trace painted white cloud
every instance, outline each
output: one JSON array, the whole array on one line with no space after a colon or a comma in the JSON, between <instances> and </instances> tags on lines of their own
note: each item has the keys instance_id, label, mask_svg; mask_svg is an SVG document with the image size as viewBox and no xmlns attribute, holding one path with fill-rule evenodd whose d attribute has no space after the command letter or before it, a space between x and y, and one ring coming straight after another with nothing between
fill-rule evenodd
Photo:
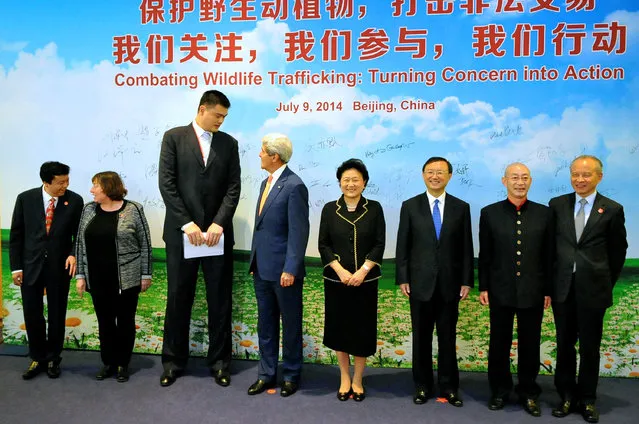
<instances>
[{"instance_id":1,"label":"painted white cloud","mask_svg":"<svg viewBox=\"0 0 639 424\"><path fill-rule=\"evenodd\" d=\"M7 42L9 41L0 40L0 51L18 52L19 51L23 50L28 44L27 42L21 41Z\"/></svg>"}]
</instances>

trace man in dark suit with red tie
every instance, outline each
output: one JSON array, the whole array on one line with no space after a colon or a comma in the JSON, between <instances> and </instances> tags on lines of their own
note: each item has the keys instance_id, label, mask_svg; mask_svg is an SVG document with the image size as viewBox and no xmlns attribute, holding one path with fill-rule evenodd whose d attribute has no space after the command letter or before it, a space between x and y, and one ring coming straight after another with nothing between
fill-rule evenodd
<instances>
[{"instance_id":1,"label":"man in dark suit with red tie","mask_svg":"<svg viewBox=\"0 0 639 424\"><path fill-rule=\"evenodd\" d=\"M596 189L603 177L603 164L596 156L582 155L573 160L570 167L572 187L576 192L551 199L549 205L553 212L555 222L556 254L554 269L552 304L557 332L557 362L555 376L555 384L562 401L551 413L556 417L564 417L578 408L586 422L598 423L599 413L595 406L600 360L600 348L605 310L613 304L613 288L619 277L625 261L627 246L624 211L622 205L598 193ZM575 344L579 341L579 371L577 377Z\"/></svg>"},{"instance_id":2,"label":"man in dark suit with red tie","mask_svg":"<svg viewBox=\"0 0 639 424\"><path fill-rule=\"evenodd\" d=\"M202 94L195 119L189 124L168 130L163 137L159 166L159 188L166 207L163 236L166 245L168 289L162 354L163 372L160 381L161 386L166 387L174 383L184 370L189 356L189 329L199 267L202 267L207 297L209 345L207 364L217 384L224 387L230 385L231 337L231 305L233 266L232 253L234 238L232 221L240 196L240 164L237 141L229 135L219 130L228 113L230 102L224 94L214 89ZM217 245L224 234L224 254L220 256L210 256L184 259L184 233L192 245Z\"/></svg>"},{"instance_id":3,"label":"man in dark suit with red tie","mask_svg":"<svg viewBox=\"0 0 639 424\"><path fill-rule=\"evenodd\" d=\"M470 288L474 286L473 255L470 209L467 203L447 193L445 189L452 176L453 168L449 161L441 157L430 157L422 167L422 175L427 188L426 192L403 202L401 209L396 252L396 283L400 285L403 294L409 297L413 335L413 377L416 388L413 400L415 404L424 404L433 392L432 342L433 328L437 325L438 343L438 382L440 394L453 406L460 407L464 405L458 394L459 380L456 352L456 329L459 301L467 298Z\"/></svg>"},{"instance_id":4,"label":"man in dark suit with red tie","mask_svg":"<svg viewBox=\"0 0 639 424\"><path fill-rule=\"evenodd\" d=\"M259 154L262 168L269 173L269 177L262 182L254 226L250 262L250 271L253 275L258 309L258 333L260 356L258 367L258 378L248 389L248 395L256 395L276 385L281 316L283 335L282 350L282 383L280 395L286 397L293 395L299 386L303 356L302 340L303 282L305 275L304 259L309 235L309 214L308 191L303 182L287 165L292 154L292 143L284 134L272 133L262 138L262 148Z\"/></svg>"},{"instance_id":5,"label":"man in dark suit with red tie","mask_svg":"<svg viewBox=\"0 0 639 424\"><path fill-rule=\"evenodd\" d=\"M25 323L29 346L29 352L32 362L22 376L25 380L29 380L45 370L50 378L60 377L60 365L65 333L65 322L70 279L75 273L75 265L74 242L83 206L83 200L81 196L67 189L69 182L69 166L58 162L45 162L40 169L40 175L43 185L20 194L17 198L13 214L10 232L10 261L13 283L21 288ZM47 296L48 328L44 316L43 297L46 289Z\"/></svg>"}]
</instances>

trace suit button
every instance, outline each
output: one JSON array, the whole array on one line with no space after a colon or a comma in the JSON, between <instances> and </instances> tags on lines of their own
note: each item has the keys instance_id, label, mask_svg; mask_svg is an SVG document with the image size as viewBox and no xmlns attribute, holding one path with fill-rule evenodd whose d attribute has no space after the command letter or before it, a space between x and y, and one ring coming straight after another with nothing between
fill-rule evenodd
<instances>
[{"instance_id":1,"label":"suit button","mask_svg":"<svg viewBox=\"0 0 639 424\"><path fill-rule=\"evenodd\" d=\"M517 266L520 266L521 264L520 260L519 262L518 260L516 263Z\"/></svg>"},{"instance_id":2,"label":"suit button","mask_svg":"<svg viewBox=\"0 0 639 424\"><path fill-rule=\"evenodd\" d=\"M520 225L521 225L521 221L519 220L517 220L517 224Z\"/></svg>"},{"instance_id":3,"label":"suit button","mask_svg":"<svg viewBox=\"0 0 639 424\"><path fill-rule=\"evenodd\" d=\"M521 245L521 240L517 240L517 244L520 245Z\"/></svg>"},{"instance_id":4,"label":"suit button","mask_svg":"<svg viewBox=\"0 0 639 424\"><path fill-rule=\"evenodd\" d=\"M517 214L518 216L521 215L521 211L517 211Z\"/></svg>"},{"instance_id":5,"label":"suit button","mask_svg":"<svg viewBox=\"0 0 639 424\"><path fill-rule=\"evenodd\" d=\"M521 251L517 251L516 253L519 257L521 255Z\"/></svg>"},{"instance_id":6,"label":"suit button","mask_svg":"<svg viewBox=\"0 0 639 424\"><path fill-rule=\"evenodd\" d=\"M517 230L517 234L520 235L522 234L521 230Z\"/></svg>"},{"instance_id":7,"label":"suit button","mask_svg":"<svg viewBox=\"0 0 639 424\"><path fill-rule=\"evenodd\" d=\"M522 274L519 272L517 272L516 275L519 276Z\"/></svg>"}]
</instances>

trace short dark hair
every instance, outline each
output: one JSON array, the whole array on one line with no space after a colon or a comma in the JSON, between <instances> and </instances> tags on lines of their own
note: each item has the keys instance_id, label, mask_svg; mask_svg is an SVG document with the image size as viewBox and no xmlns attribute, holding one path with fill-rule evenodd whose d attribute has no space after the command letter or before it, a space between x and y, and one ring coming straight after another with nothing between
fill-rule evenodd
<instances>
[{"instance_id":1,"label":"short dark hair","mask_svg":"<svg viewBox=\"0 0 639 424\"><path fill-rule=\"evenodd\" d=\"M364 180L364 186L366 186L369 179L369 174L367 169L364 163L360 159L352 158L345 161L337 168L336 176L339 182L340 181L343 173L350 169L354 169L358 171L362 176Z\"/></svg>"},{"instance_id":2,"label":"short dark hair","mask_svg":"<svg viewBox=\"0 0 639 424\"><path fill-rule=\"evenodd\" d=\"M55 176L64 176L68 175L70 171L70 167L68 165L55 161L49 161L42 164L40 170L40 177L42 182L49 184L51 184Z\"/></svg>"},{"instance_id":3,"label":"short dark hair","mask_svg":"<svg viewBox=\"0 0 639 424\"><path fill-rule=\"evenodd\" d=\"M96 173L92 178L92 183L98 183L104 192L105 195L114 201L123 200L128 192L125 187L121 178L116 172L110 171Z\"/></svg>"},{"instance_id":4,"label":"short dark hair","mask_svg":"<svg viewBox=\"0 0 639 424\"><path fill-rule=\"evenodd\" d=\"M422 168L422 172L424 172L426 166L432 163L437 162L446 162L448 169L449 174L453 174L453 169L452 165L446 158L440 157L430 157L424 164Z\"/></svg>"},{"instance_id":5,"label":"short dark hair","mask_svg":"<svg viewBox=\"0 0 639 424\"><path fill-rule=\"evenodd\" d=\"M207 107L211 107L216 105L220 105L227 109L231 108L231 104L228 98L221 92L217 90L209 90L204 93L201 98L198 107L198 111L200 106L204 105Z\"/></svg>"}]
</instances>

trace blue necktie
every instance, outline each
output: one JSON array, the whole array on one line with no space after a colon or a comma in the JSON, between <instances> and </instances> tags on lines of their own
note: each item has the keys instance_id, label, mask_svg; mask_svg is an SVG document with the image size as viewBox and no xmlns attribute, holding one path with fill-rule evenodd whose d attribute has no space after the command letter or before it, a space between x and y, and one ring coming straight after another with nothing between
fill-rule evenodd
<instances>
[{"instance_id":1,"label":"blue necktie","mask_svg":"<svg viewBox=\"0 0 639 424\"><path fill-rule=\"evenodd\" d=\"M440 211L438 205L440 200L436 199L435 198L433 209L433 213L432 213L437 239L439 240L442 224L441 216Z\"/></svg>"}]
</instances>

